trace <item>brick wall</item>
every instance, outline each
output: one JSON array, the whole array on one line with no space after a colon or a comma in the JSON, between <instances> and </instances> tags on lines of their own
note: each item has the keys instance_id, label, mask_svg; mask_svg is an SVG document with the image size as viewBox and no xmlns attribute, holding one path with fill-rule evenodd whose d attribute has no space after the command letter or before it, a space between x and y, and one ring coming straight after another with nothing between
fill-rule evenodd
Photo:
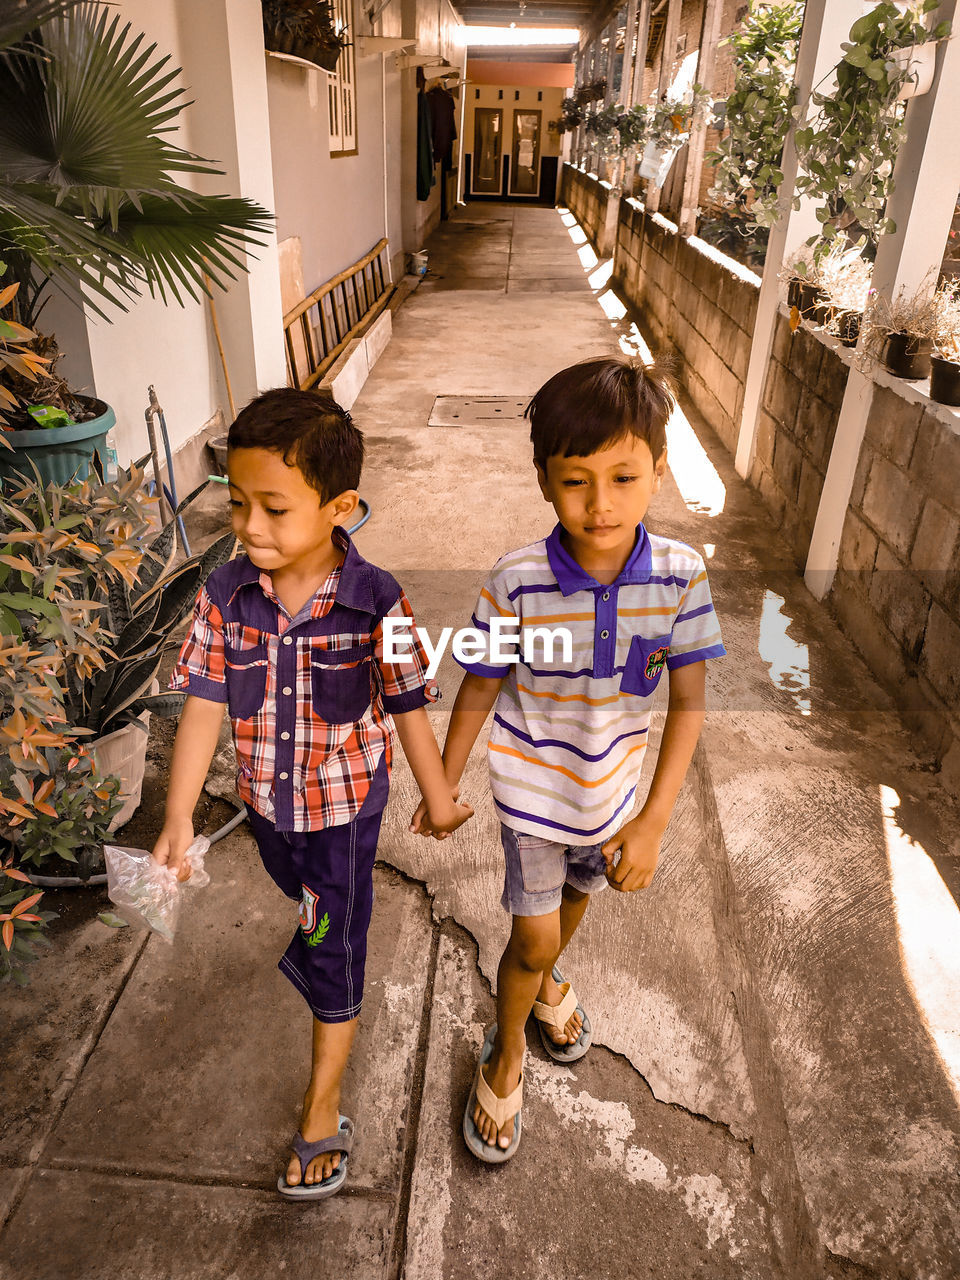
<instances>
[{"instance_id":1,"label":"brick wall","mask_svg":"<svg viewBox=\"0 0 960 1280\"><path fill-rule=\"evenodd\" d=\"M952 781L960 786L960 416L879 372L841 542L838 573L826 603L922 739L925 748ZM637 200L620 201L612 285L634 312L652 351L676 353L680 383L705 419L734 453L758 297L759 278L695 237L684 238L665 217L645 213ZM815 331L802 327L792 334L786 316L779 313L761 406L755 457L749 477L802 565L806 558L846 385L847 364ZM591 202L583 190L597 179L581 173L576 186L583 205Z\"/></svg>"},{"instance_id":2,"label":"brick wall","mask_svg":"<svg viewBox=\"0 0 960 1280\"><path fill-rule=\"evenodd\" d=\"M675 225L659 215L644 215L639 203L626 199L621 204L612 280L615 286L638 313L655 349L671 349L678 355L680 379L695 405L734 452L760 281L754 274L725 259L699 240L680 237Z\"/></svg>"},{"instance_id":3,"label":"brick wall","mask_svg":"<svg viewBox=\"0 0 960 1280\"><path fill-rule=\"evenodd\" d=\"M585 172L573 165L565 162L562 173L560 203L573 213L596 250L606 222L608 199L611 189L609 185L599 180L596 174Z\"/></svg>"},{"instance_id":4,"label":"brick wall","mask_svg":"<svg viewBox=\"0 0 960 1280\"><path fill-rule=\"evenodd\" d=\"M898 701L909 722L920 732L936 760L955 782L960 782L960 424L955 417L919 402L908 401L892 387L876 387L842 537L838 573L829 601L845 630Z\"/></svg>"},{"instance_id":5,"label":"brick wall","mask_svg":"<svg viewBox=\"0 0 960 1280\"><path fill-rule=\"evenodd\" d=\"M847 367L833 350L818 340L814 333L802 327L792 334L786 316L778 314L772 357L768 369L758 427L756 454L749 481L760 491L775 521L802 562L806 560L846 384Z\"/></svg>"}]
</instances>

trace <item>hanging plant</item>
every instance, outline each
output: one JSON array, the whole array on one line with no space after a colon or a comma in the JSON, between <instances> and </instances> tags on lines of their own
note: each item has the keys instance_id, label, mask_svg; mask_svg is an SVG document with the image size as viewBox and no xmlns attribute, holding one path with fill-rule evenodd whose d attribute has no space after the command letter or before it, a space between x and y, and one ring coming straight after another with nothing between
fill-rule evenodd
<instances>
[{"instance_id":1,"label":"hanging plant","mask_svg":"<svg viewBox=\"0 0 960 1280\"><path fill-rule=\"evenodd\" d=\"M816 212L822 226L823 244L856 224L862 236L874 243L882 234L896 230L894 222L884 215L887 201L893 190L892 174L904 135L904 107L898 98L912 75L911 58L896 57L897 50L908 50L947 37L951 25L945 21L929 31L923 26L922 16L938 7L938 0L921 0L902 12L894 3L881 3L852 25L843 58L835 69L836 87L831 94L813 92L814 119L796 130L796 146L802 170L796 184L797 195L809 195L820 202Z\"/></svg>"},{"instance_id":2,"label":"hanging plant","mask_svg":"<svg viewBox=\"0 0 960 1280\"><path fill-rule=\"evenodd\" d=\"M348 43L343 33L337 29L331 5L324 0L262 0L262 12L265 47L271 51L295 56L314 63L326 71L333 71L342 50Z\"/></svg>"},{"instance_id":3,"label":"hanging plant","mask_svg":"<svg viewBox=\"0 0 960 1280\"><path fill-rule=\"evenodd\" d=\"M602 154L609 155L615 154L619 150L618 129L618 120L624 109L619 105L614 104L589 114L583 119L586 132L596 143Z\"/></svg>"},{"instance_id":4,"label":"hanging plant","mask_svg":"<svg viewBox=\"0 0 960 1280\"><path fill-rule=\"evenodd\" d=\"M740 31L730 37L735 67L735 87L726 101L725 120L728 131L707 161L716 165L715 182L709 194L721 207L738 209L749 228L769 227L778 219L777 200L783 176L780 166L783 144L795 98L794 70L805 5L799 0L773 6L754 1Z\"/></svg>"},{"instance_id":5,"label":"hanging plant","mask_svg":"<svg viewBox=\"0 0 960 1280\"><path fill-rule=\"evenodd\" d=\"M574 97L575 102L579 107L584 107L604 98L607 88L607 81L604 76L592 82L579 87L575 90Z\"/></svg>"},{"instance_id":6,"label":"hanging plant","mask_svg":"<svg viewBox=\"0 0 960 1280\"><path fill-rule=\"evenodd\" d=\"M582 107L578 105L574 97L565 97L561 104L561 118L557 125L558 132L562 134L573 131L583 122L584 114Z\"/></svg>"}]
</instances>

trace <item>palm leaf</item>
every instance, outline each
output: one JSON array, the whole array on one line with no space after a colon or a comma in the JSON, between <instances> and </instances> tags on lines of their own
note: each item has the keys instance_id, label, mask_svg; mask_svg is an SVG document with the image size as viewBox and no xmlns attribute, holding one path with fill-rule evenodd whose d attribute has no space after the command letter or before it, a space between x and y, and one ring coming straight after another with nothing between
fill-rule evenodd
<instances>
[{"instance_id":1,"label":"palm leaf","mask_svg":"<svg viewBox=\"0 0 960 1280\"><path fill-rule=\"evenodd\" d=\"M78 4L80 0L25 0L25 3L15 4L5 3L0 11L0 51L5 49L28 36L35 28L52 19L65 15Z\"/></svg>"}]
</instances>

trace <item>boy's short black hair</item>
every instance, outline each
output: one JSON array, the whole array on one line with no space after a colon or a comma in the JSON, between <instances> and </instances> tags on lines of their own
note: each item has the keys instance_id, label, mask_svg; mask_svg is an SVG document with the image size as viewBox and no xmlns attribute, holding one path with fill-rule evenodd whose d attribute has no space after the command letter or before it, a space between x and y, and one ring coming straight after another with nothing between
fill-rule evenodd
<instances>
[{"instance_id":1,"label":"boy's short black hair","mask_svg":"<svg viewBox=\"0 0 960 1280\"><path fill-rule=\"evenodd\" d=\"M601 450L628 434L646 441L656 462L666 448L666 424L676 402L666 364L658 362L648 368L637 358L608 356L589 359L564 369L548 380L529 403L524 413L530 422L535 464L545 471L548 458L556 456L587 456Z\"/></svg>"},{"instance_id":2,"label":"boy's short black hair","mask_svg":"<svg viewBox=\"0 0 960 1280\"><path fill-rule=\"evenodd\" d=\"M307 484L318 492L324 504L346 490L356 490L359 485L364 455L363 435L348 413L330 397L308 390L277 388L263 393L243 408L229 429L228 448L260 448L281 454L286 465L297 467Z\"/></svg>"}]
</instances>

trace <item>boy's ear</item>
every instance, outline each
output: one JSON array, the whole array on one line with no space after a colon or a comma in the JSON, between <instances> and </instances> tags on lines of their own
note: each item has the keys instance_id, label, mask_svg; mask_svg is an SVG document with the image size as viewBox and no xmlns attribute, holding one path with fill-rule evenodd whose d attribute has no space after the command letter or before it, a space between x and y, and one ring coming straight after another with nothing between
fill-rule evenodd
<instances>
[{"instance_id":1,"label":"boy's ear","mask_svg":"<svg viewBox=\"0 0 960 1280\"><path fill-rule=\"evenodd\" d=\"M658 492L665 474L667 463L667 450L665 446L663 451L655 463L654 470L654 491Z\"/></svg>"},{"instance_id":2,"label":"boy's ear","mask_svg":"<svg viewBox=\"0 0 960 1280\"><path fill-rule=\"evenodd\" d=\"M548 481L545 468L539 462L535 462L535 466L538 482L542 496L548 503L552 501L547 489Z\"/></svg>"},{"instance_id":3,"label":"boy's ear","mask_svg":"<svg viewBox=\"0 0 960 1280\"><path fill-rule=\"evenodd\" d=\"M346 490L337 495L329 504L332 509L331 518L333 524L340 526L350 523L357 510L359 502L359 492L354 490Z\"/></svg>"}]
</instances>

